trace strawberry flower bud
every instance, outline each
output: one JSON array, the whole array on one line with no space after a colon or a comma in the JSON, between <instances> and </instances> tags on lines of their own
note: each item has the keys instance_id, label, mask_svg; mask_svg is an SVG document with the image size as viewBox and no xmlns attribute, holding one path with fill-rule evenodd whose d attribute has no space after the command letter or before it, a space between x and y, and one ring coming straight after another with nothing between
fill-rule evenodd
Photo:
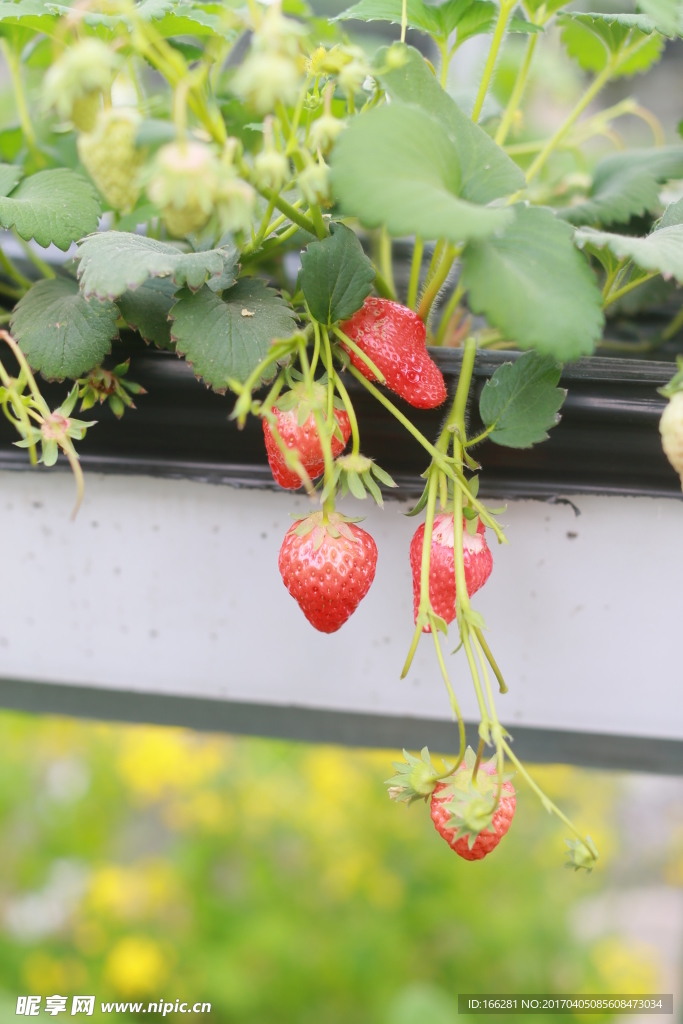
<instances>
[{"instance_id":1,"label":"strawberry flower bud","mask_svg":"<svg viewBox=\"0 0 683 1024\"><path fill-rule=\"evenodd\" d=\"M566 867L572 868L576 871L583 869L590 873L595 865L599 856L598 851L590 836L586 836L585 840L575 839L567 839L565 842L568 848L567 855Z\"/></svg>"}]
</instances>

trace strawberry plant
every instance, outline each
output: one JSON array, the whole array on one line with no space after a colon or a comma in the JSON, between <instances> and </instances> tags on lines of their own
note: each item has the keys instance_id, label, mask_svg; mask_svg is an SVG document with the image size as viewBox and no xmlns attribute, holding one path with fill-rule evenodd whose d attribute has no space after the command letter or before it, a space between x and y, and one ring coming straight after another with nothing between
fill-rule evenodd
<instances>
[{"instance_id":1,"label":"strawberry plant","mask_svg":"<svg viewBox=\"0 0 683 1024\"><path fill-rule=\"evenodd\" d=\"M430 634L461 742L455 763L436 768L427 751L398 764L389 793L398 800L430 799L435 826L462 857L476 859L493 849L513 820L514 790L504 764L508 761L570 830L569 864L591 870L598 854L594 846L539 789L517 757L495 707L494 681L503 694L507 687L471 598L493 573L492 541L506 542L499 514L479 497L478 443L525 448L545 441L566 396L558 386L562 363L594 353L607 315L627 297L636 301L654 278L683 281L683 200L662 206L662 185L683 178L683 145L663 145L656 117L630 100L595 114L588 108L607 83L647 71L683 27L680 2L641 0L637 14L565 13L561 0L361 0L330 23L315 17L302 0L264 6L256 0L91 0L71 6L40 0L0 0L0 45L12 82L17 123L0 129L0 223L26 255L22 262L0 250L1 338L10 355L0 367L2 409L33 459L53 464L62 450L83 488L75 443L94 425L73 415L107 402L117 417L135 415L132 396L143 393L122 361L104 365L123 327L186 360L199 380L217 392L236 395L232 415L242 427L249 416L260 417L274 482L287 489L306 488L313 508L283 539L279 562L283 581L313 627L329 633L342 627L371 587L379 555L373 538L335 506L338 494L379 502L394 480L364 452L348 384L363 388L421 445L425 453L424 492L410 515L425 515L406 554L414 576L414 625L404 675L425 632ZM588 80L583 94L548 138L521 138L528 77L552 23ZM587 176L583 147L625 114L636 114L654 129L655 146L604 156ZM447 91L449 65L466 39L488 35L489 50L471 110L464 110ZM442 644L456 633L460 663L470 673L480 711L478 750L470 751ZM527 43L504 110L489 116L485 108L502 44L510 31L524 35ZM495 371L479 398L480 434L468 431L471 383L478 349L522 351ZM666 391L671 402L661 422L664 447L677 471L683 469L683 385L680 371ZM400 40L369 55L349 41L344 25L349 21L386 21L400 27ZM457 390L451 397L428 346L459 346L462 358ZM410 411L443 407L442 429L436 439L423 436ZM49 410L35 377L72 382L62 406ZM405 42L408 28L433 48L434 62ZM399 245L410 253L406 286L395 273ZM48 245L70 254L59 267L39 254ZM683 320L680 314L661 334L672 338Z\"/></svg>"}]
</instances>

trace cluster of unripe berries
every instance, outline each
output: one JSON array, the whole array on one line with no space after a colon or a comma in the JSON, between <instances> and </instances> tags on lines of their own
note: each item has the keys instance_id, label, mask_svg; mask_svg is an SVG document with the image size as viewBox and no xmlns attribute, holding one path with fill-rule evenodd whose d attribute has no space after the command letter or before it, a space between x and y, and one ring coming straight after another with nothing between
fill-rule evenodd
<instances>
[{"instance_id":1,"label":"cluster of unripe berries","mask_svg":"<svg viewBox=\"0 0 683 1024\"><path fill-rule=\"evenodd\" d=\"M249 50L229 82L232 92L259 116L264 116L263 148L245 163L239 139L229 137L222 147L213 144L208 134L195 130L190 134L180 121L176 140L163 145L151 156L153 139L146 137L142 116L136 107L110 103L112 83L123 66L120 56L101 41L88 37L68 47L43 80L45 101L64 122L69 122L78 130L77 147L81 162L109 207L124 214L133 210L143 192L159 212L169 235L180 239L201 232L214 217L217 233L250 233L257 189L277 193L295 176L300 192L309 204L326 203L329 198L328 168L324 158L346 123L330 113L334 87L330 84L322 96L316 89L307 98L309 123L305 140L299 148L295 172L289 155L273 143L272 112L296 103L307 81L332 78L349 95L359 90L369 71L362 52L347 44L328 51L323 47L306 56L306 28L300 22L283 16L277 4L270 5L253 28Z\"/></svg>"}]
</instances>

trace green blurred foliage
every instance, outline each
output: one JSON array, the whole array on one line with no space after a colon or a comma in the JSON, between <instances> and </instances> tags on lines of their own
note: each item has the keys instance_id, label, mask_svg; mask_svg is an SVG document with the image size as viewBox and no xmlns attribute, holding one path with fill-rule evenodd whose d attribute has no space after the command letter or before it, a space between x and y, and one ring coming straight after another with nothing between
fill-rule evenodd
<instances>
[{"instance_id":1,"label":"green blurred foliage","mask_svg":"<svg viewBox=\"0 0 683 1024\"><path fill-rule=\"evenodd\" d=\"M390 773L391 754L249 739L220 738L171 729L108 726L3 713L0 722L0 1021L14 1019L17 994L96 994L98 1000L184 999L212 1003L212 1013L201 1017L220 1024L443 1024L457 1020L457 992L615 992L622 975L639 991L656 990L656 979L626 949L581 948L567 923L572 904L601 888L617 841L610 820L616 777L564 768L537 769L541 782L594 835L604 857L591 877L563 870L563 833L524 787L520 787L517 815L508 836L487 860L473 864L461 861L435 832L425 805L398 806L388 801L383 781ZM95 1020L150 1020L156 1016L95 1012Z\"/></svg>"}]
</instances>

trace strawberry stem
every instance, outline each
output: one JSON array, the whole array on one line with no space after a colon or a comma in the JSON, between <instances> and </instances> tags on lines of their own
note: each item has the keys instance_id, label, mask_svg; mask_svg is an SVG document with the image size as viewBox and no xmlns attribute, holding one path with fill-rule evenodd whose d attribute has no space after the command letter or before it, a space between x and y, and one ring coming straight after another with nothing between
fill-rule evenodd
<instances>
[{"instance_id":1,"label":"strawberry stem","mask_svg":"<svg viewBox=\"0 0 683 1024\"><path fill-rule=\"evenodd\" d=\"M473 632L489 663L499 683L499 692L503 694L508 692L508 687L485 639L482 630L477 627L473 627Z\"/></svg>"},{"instance_id":2,"label":"strawberry stem","mask_svg":"<svg viewBox=\"0 0 683 1024\"><path fill-rule=\"evenodd\" d=\"M479 741L475 763L472 772L472 782L476 788L479 769L483 755L485 745L483 739L480 739Z\"/></svg>"},{"instance_id":3,"label":"strawberry stem","mask_svg":"<svg viewBox=\"0 0 683 1024\"><path fill-rule=\"evenodd\" d=\"M505 536L499 525L483 505L471 492L463 472L444 455L451 432L448 424L452 421L450 417L439 440L442 450L431 444L403 413L359 371L351 364L348 368L349 372L400 422L432 457L435 463L463 492L469 503L478 513L483 522L493 530L500 543L507 543Z\"/></svg>"},{"instance_id":4,"label":"strawberry stem","mask_svg":"<svg viewBox=\"0 0 683 1024\"><path fill-rule=\"evenodd\" d=\"M419 286L419 281L424 248L422 240L416 235L412 257L410 275L407 297L407 306L414 311L417 304L417 297Z\"/></svg>"},{"instance_id":5,"label":"strawberry stem","mask_svg":"<svg viewBox=\"0 0 683 1024\"><path fill-rule=\"evenodd\" d=\"M360 452L360 437L357 419L353 406L347 391L336 371L332 370L332 374L335 385L345 407L350 423L352 435L352 455L357 456Z\"/></svg>"},{"instance_id":6,"label":"strawberry stem","mask_svg":"<svg viewBox=\"0 0 683 1024\"><path fill-rule=\"evenodd\" d=\"M298 349L299 361L302 369L307 395L311 405L323 452L325 468L324 473L324 493L322 522L324 526L329 522L328 518L335 508L333 477L334 473L334 462L331 446L331 435L334 421L330 413L325 421L318 409L306 348L305 342L301 337L298 341ZM328 414L331 406L333 412L333 384L328 374ZM324 335L327 333L323 328Z\"/></svg>"},{"instance_id":7,"label":"strawberry stem","mask_svg":"<svg viewBox=\"0 0 683 1024\"><path fill-rule=\"evenodd\" d=\"M417 310L418 316L426 323L433 304L442 288L451 270L454 260L461 250L454 245L448 244L445 249L443 257L430 283L426 288Z\"/></svg>"},{"instance_id":8,"label":"strawberry stem","mask_svg":"<svg viewBox=\"0 0 683 1024\"><path fill-rule=\"evenodd\" d=\"M544 807L549 813L553 813L566 825L585 847L590 857L593 861L597 858L592 843L588 841L588 837L583 835L566 815L554 804L528 773L522 762L518 759L505 739L501 739L501 745L504 752L540 799Z\"/></svg>"},{"instance_id":9,"label":"strawberry stem","mask_svg":"<svg viewBox=\"0 0 683 1024\"><path fill-rule=\"evenodd\" d=\"M372 373L375 378L381 383L385 383L385 377L372 360L360 349L358 345L341 330L337 325L333 325L332 330L345 345L361 359Z\"/></svg>"},{"instance_id":10,"label":"strawberry stem","mask_svg":"<svg viewBox=\"0 0 683 1024\"><path fill-rule=\"evenodd\" d=\"M312 320L314 335L314 349L311 361L311 374L314 379L315 372L320 354L320 348L321 344L320 335L320 329L317 321Z\"/></svg>"},{"instance_id":11,"label":"strawberry stem","mask_svg":"<svg viewBox=\"0 0 683 1024\"><path fill-rule=\"evenodd\" d=\"M439 778L444 778L455 773L464 759L466 748L466 736L465 725L460 710L459 705L448 674L443 655L437 631L432 630L435 647L438 661L444 682L446 686L454 719L457 720L459 732L460 749L456 762L449 771Z\"/></svg>"}]
</instances>

